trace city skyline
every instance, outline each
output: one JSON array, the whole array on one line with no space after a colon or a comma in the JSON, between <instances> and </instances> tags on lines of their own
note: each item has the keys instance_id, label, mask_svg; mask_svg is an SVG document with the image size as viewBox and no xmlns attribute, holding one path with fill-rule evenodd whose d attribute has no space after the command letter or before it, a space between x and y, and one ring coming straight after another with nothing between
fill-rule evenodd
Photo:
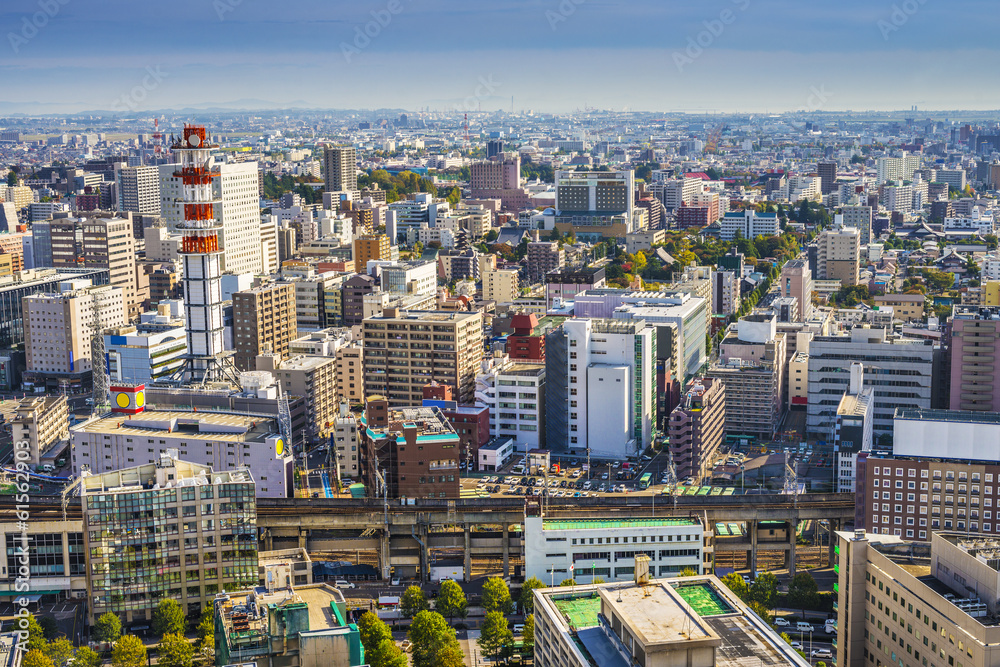
<instances>
[{"instance_id":1,"label":"city skyline","mask_svg":"<svg viewBox=\"0 0 1000 667\"><path fill-rule=\"evenodd\" d=\"M869 4L853 1L828 7L802 7L783 0L726 0L688 5L635 2L627 5L589 0L509 1L473 9L450 0L416 4L409 0L390 0L347 6L308 2L285 6L277 17L270 6L247 0L175 3L168 12L130 2L56 1L8 5L0 20L6 28L0 69L9 85L0 103L0 114L108 111L124 116L181 108L273 109L278 108L355 109L391 108L440 111L529 110L558 113L591 107L616 110L754 112L928 109L1000 109L1000 100L988 93L992 81L974 66L991 61L995 50L985 46L996 22L985 2L970 1L937 5L921 0ZM965 47L956 50L952 35L960 29ZM91 31L106 38L80 39Z\"/></svg>"}]
</instances>

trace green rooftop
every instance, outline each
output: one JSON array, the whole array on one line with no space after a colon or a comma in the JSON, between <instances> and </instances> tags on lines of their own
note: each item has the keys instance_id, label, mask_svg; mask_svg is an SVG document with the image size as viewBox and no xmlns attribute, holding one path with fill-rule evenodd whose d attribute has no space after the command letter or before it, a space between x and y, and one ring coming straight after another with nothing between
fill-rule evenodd
<instances>
[{"instance_id":1,"label":"green rooftop","mask_svg":"<svg viewBox=\"0 0 1000 667\"><path fill-rule=\"evenodd\" d=\"M550 599L557 609L565 618L570 628L575 630L598 626L598 615L601 609L601 600L597 592L574 596L570 595L559 597L553 595Z\"/></svg>"},{"instance_id":2,"label":"green rooftop","mask_svg":"<svg viewBox=\"0 0 1000 667\"><path fill-rule=\"evenodd\" d=\"M543 530L576 530L622 528L632 528L674 526L688 526L701 525L695 519L663 517L665 518L598 519L562 520L543 520Z\"/></svg>"},{"instance_id":3,"label":"green rooftop","mask_svg":"<svg viewBox=\"0 0 1000 667\"><path fill-rule=\"evenodd\" d=\"M733 609L709 583L696 583L685 585L676 585L675 590L694 610L701 617L710 617L733 613Z\"/></svg>"}]
</instances>

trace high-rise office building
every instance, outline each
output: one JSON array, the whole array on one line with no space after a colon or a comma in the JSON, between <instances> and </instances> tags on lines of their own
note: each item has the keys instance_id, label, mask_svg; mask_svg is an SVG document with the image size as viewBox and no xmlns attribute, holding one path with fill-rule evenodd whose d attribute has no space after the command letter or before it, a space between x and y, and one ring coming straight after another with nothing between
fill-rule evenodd
<instances>
[{"instance_id":1,"label":"high-rise office building","mask_svg":"<svg viewBox=\"0 0 1000 667\"><path fill-rule=\"evenodd\" d=\"M236 350L235 365L240 371L255 370L257 356L266 352L278 354L283 359L288 359L288 346L297 336L295 283L268 283L245 291L235 292L233 298L234 345Z\"/></svg>"},{"instance_id":2,"label":"high-rise office building","mask_svg":"<svg viewBox=\"0 0 1000 667\"><path fill-rule=\"evenodd\" d=\"M817 255L818 277L825 280L840 280L842 286L852 286L858 284L860 263L860 230L850 227L845 227L838 229L827 229L822 231L817 239Z\"/></svg>"},{"instance_id":3,"label":"high-rise office building","mask_svg":"<svg viewBox=\"0 0 1000 667\"><path fill-rule=\"evenodd\" d=\"M154 458L155 462L82 477L81 486L85 552L89 555L87 572L88 616L91 625L104 613L112 612L128 624L150 620L159 603L166 598L176 600L187 614L197 614L221 592L254 586L258 580L255 486L250 470L215 471L209 466L179 460L177 449L167 449Z\"/></svg>"},{"instance_id":4,"label":"high-rise office building","mask_svg":"<svg viewBox=\"0 0 1000 667\"><path fill-rule=\"evenodd\" d=\"M495 139L493 140L488 140L486 146L486 153L487 159L503 154L504 148L504 143L502 139Z\"/></svg>"},{"instance_id":5,"label":"high-rise office building","mask_svg":"<svg viewBox=\"0 0 1000 667\"><path fill-rule=\"evenodd\" d=\"M51 392L77 391L87 387L93 370L104 374L103 365L96 369L92 367L91 350L92 337L102 328L119 327L126 323L123 291L115 286L91 286L88 280L73 280L60 284L60 293L41 293L25 297L23 306L26 364L23 380L24 385L42 387Z\"/></svg>"},{"instance_id":6,"label":"high-rise office building","mask_svg":"<svg viewBox=\"0 0 1000 667\"><path fill-rule=\"evenodd\" d=\"M603 171L591 172L557 171L555 175L555 189L556 193L554 227L564 234L573 233L582 240L600 240L607 237L620 238L638 229L636 222L634 171Z\"/></svg>"},{"instance_id":7,"label":"high-rise office building","mask_svg":"<svg viewBox=\"0 0 1000 667\"><path fill-rule=\"evenodd\" d=\"M711 473L719 446L724 440L725 432L724 428L726 409L726 386L717 379L705 378L696 378L689 383L680 403L670 414L668 425L670 449L679 479L691 477L698 483Z\"/></svg>"},{"instance_id":8,"label":"high-rise office building","mask_svg":"<svg viewBox=\"0 0 1000 667\"><path fill-rule=\"evenodd\" d=\"M805 260L793 259L786 262L783 266L781 271L779 288L781 296L788 297L794 297L797 301L799 318L803 321L810 319L812 312L812 273Z\"/></svg>"},{"instance_id":9,"label":"high-rise office building","mask_svg":"<svg viewBox=\"0 0 1000 667\"><path fill-rule=\"evenodd\" d=\"M160 211L160 179L158 166L135 166L133 167L124 167L115 172L115 180L119 211L129 211L142 214L151 214L158 215Z\"/></svg>"},{"instance_id":10,"label":"high-rise office building","mask_svg":"<svg viewBox=\"0 0 1000 667\"><path fill-rule=\"evenodd\" d=\"M220 258L223 272L235 274L260 274L264 268L262 246L260 206L258 183L258 164L254 162L216 164L210 150L205 150L205 161L199 165L210 177L196 189L190 182L191 178L184 176L183 170L192 168L189 163L160 165L161 213L171 229L175 229L185 220L190 220L185 211L185 202L190 203L195 188L204 202L211 202L213 210L210 216L220 224L219 242L222 253ZM172 147L175 159L181 158L184 152L192 149L182 141ZM197 148L212 148L202 142Z\"/></svg>"},{"instance_id":11,"label":"high-rise office building","mask_svg":"<svg viewBox=\"0 0 1000 667\"><path fill-rule=\"evenodd\" d=\"M381 394L394 406L421 405L423 398L423 386L433 381L443 385L450 385L458 403L470 404L474 401L475 381L483 355L483 315L476 312L399 311L395 308L386 308L381 315L367 318L363 322L363 362L366 395Z\"/></svg>"},{"instance_id":12,"label":"high-rise office building","mask_svg":"<svg viewBox=\"0 0 1000 667\"><path fill-rule=\"evenodd\" d=\"M391 260L391 242L388 236L383 234L376 234L374 235L365 235L354 239L353 244L353 257L355 264L355 270L364 272L369 261L374 260Z\"/></svg>"},{"instance_id":13,"label":"high-rise office building","mask_svg":"<svg viewBox=\"0 0 1000 667\"><path fill-rule=\"evenodd\" d=\"M636 455L651 444L655 435L654 413L656 402L656 338L654 329L641 320L593 319L567 319L561 327L547 334L545 343L546 381L546 441L549 448L560 451L589 449L593 454L616 458Z\"/></svg>"},{"instance_id":14,"label":"high-rise office building","mask_svg":"<svg viewBox=\"0 0 1000 667\"><path fill-rule=\"evenodd\" d=\"M892 420L896 407L930 409L935 375L935 347L932 341L899 337L890 334L883 328L866 325L855 325L848 335L815 336L809 343L808 372L808 398L806 432L821 438L829 437L835 425L837 409L845 392L850 387L850 371L852 363L857 362L864 365L864 384L874 388L873 427L876 434L893 432Z\"/></svg>"},{"instance_id":15,"label":"high-rise office building","mask_svg":"<svg viewBox=\"0 0 1000 667\"><path fill-rule=\"evenodd\" d=\"M353 146L344 145L340 146L324 146L324 189L328 192L352 192L357 190L357 157L356 150Z\"/></svg>"},{"instance_id":16,"label":"high-rise office building","mask_svg":"<svg viewBox=\"0 0 1000 667\"><path fill-rule=\"evenodd\" d=\"M817 171L821 181L821 194L826 195L836 190L837 162L835 161L824 160L817 163Z\"/></svg>"},{"instance_id":17,"label":"high-rise office building","mask_svg":"<svg viewBox=\"0 0 1000 667\"><path fill-rule=\"evenodd\" d=\"M1000 388L996 381L1000 368L1000 307L956 305L953 312L950 348L951 371L949 408L957 410L1000 412Z\"/></svg>"}]
</instances>

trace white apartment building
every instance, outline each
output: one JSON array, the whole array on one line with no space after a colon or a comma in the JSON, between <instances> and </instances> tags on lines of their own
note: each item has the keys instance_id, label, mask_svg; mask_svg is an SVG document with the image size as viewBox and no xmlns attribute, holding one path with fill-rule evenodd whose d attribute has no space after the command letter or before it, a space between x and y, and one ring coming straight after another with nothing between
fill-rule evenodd
<instances>
[{"instance_id":1,"label":"white apartment building","mask_svg":"<svg viewBox=\"0 0 1000 667\"><path fill-rule=\"evenodd\" d=\"M519 271L515 269L497 269L484 271L482 275L483 297L487 301L491 300L500 303L510 303L519 295Z\"/></svg>"},{"instance_id":2,"label":"white apartment building","mask_svg":"<svg viewBox=\"0 0 1000 667\"><path fill-rule=\"evenodd\" d=\"M687 567L700 574L710 571L710 564L704 562L705 546L705 529L697 518L677 517L617 519L548 519L537 516L525 516L524 528L525 578L536 577L555 586L569 577L581 585L592 583L597 576L606 581L633 579L636 554L647 554L650 558L650 574L659 577L675 577Z\"/></svg>"},{"instance_id":3,"label":"white apartment building","mask_svg":"<svg viewBox=\"0 0 1000 667\"><path fill-rule=\"evenodd\" d=\"M429 224L450 209L450 203L443 199L435 199L430 193L416 193L413 199L400 200L388 205L386 216L386 232L393 243L405 236L409 228L419 229L422 223Z\"/></svg>"},{"instance_id":4,"label":"white apartment building","mask_svg":"<svg viewBox=\"0 0 1000 667\"><path fill-rule=\"evenodd\" d=\"M492 368L476 375L476 404L489 406L491 438L509 437L514 439L517 450L522 453L544 447L545 439L544 421L545 401L544 392L546 368L544 364L509 360L505 358L497 362Z\"/></svg>"},{"instance_id":5,"label":"white apartment building","mask_svg":"<svg viewBox=\"0 0 1000 667\"><path fill-rule=\"evenodd\" d=\"M996 254L985 255L980 265L981 271L981 280L1000 280L1000 257Z\"/></svg>"},{"instance_id":6,"label":"white apartment building","mask_svg":"<svg viewBox=\"0 0 1000 667\"><path fill-rule=\"evenodd\" d=\"M435 293L437 284L437 263L432 261L428 262L395 262L383 260L369 260L367 267L367 273L375 277L381 277L381 286L383 291L398 294L405 294L426 295Z\"/></svg>"},{"instance_id":7,"label":"white apartment building","mask_svg":"<svg viewBox=\"0 0 1000 667\"><path fill-rule=\"evenodd\" d=\"M880 186L890 181L908 181L912 180L914 172L921 168L921 157L918 155L908 155L904 153L902 157L884 157L878 158L876 162L877 182Z\"/></svg>"},{"instance_id":8,"label":"white apartment building","mask_svg":"<svg viewBox=\"0 0 1000 667\"><path fill-rule=\"evenodd\" d=\"M652 442L654 435L656 345L654 330L641 320L573 319L563 322L564 338L557 341L546 336L546 436L550 450L559 442L571 449L590 449L593 455L617 458L636 455ZM562 395L558 388L568 387L568 397Z\"/></svg>"},{"instance_id":9,"label":"white apartment building","mask_svg":"<svg viewBox=\"0 0 1000 667\"><path fill-rule=\"evenodd\" d=\"M653 180L648 189L655 196L659 199L667 211L673 211L685 202L691 202L694 196L704 191L704 181L696 178L669 178L666 171L653 171Z\"/></svg>"},{"instance_id":10,"label":"white apartment building","mask_svg":"<svg viewBox=\"0 0 1000 667\"><path fill-rule=\"evenodd\" d=\"M844 206L841 213L844 227L853 227L859 230L860 234L860 241L861 245L868 245L872 240L872 232L873 210L871 206Z\"/></svg>"},{"instance_id":11,"label":"white apartment building","mask_svg":"<svg viewBox=\"0 0 1000 667\"><path fill-rule=\"evenodd\" d=\"M889 211L907 214L911 212L913 208L913 189L911 185L885 185L883 189L882 202L884 207Z\"/></svg>"},{"instance_id":12,"label":"white apartment building","mask_svg":"<svg viewBox=\"0 0 1000 667\"><path fill-rule=\"evenodd\" d=\"M159 214L161 205L159 168L155 166L136 166L122 168L115 172L116 193L119 211L129 211L142 214Z\"/></svg>"},{"instance_id":13,"label":"white apartment building","mask_svg":"<svg viewBox=\"0 0 1000 667\"><path fill-rule=\"evenodd\" d=\"M127 324L123 289L112 286L91 286L89 279L66 281L60 284L60 293L40 293L23 297L23 322L25 339L26 371L39 376L64 375L78 375L91 370L91 340L97 327L120 327Z\"/></svg>"},{"instance_id":14,"label":"white apartment building","mask_svg":"<svg viewBox=\"0 0 1000 667\"><path fill-rule=\"evenodd\" d=\"M720 219L721 227L720 236L722 240L734 240L738 233L744 238L753 239L759 236L772 236L780 234L780 224L776 213L772 212L766 213L759 213L751 208L741 212L728 212Z\"/></svg>"},{"instance_id":15,"label":"white apartment building","mask_svg":"<svg viewBox=\"0 0 1000 667\"><path fill-rule=\"evenodd\" d=\"M972 216L962 217L945 217L943 225L944 232L957 231L974 231L983 236L996 233L996 224L993 210L982 211L979 207L973 207Z\"/></svg>"},{"instance_id":16,"label":"white apartment building","mask_svg":"<svg viewBox=\"0 0 1000 667\"><path fill-rule=\"evenodd\" d=\"M213 196L218 200L216 216L223 228L220 240L224 253L222 257L223 269L226 273L262 273L264 267L261 236L260 202L258 179L258 162L251 162L219 164L221 176L213 179ZM160 214L172 229L184 220L183 203L183 187L180 178L173 175L181 167L177 164L159 165L161 200Z\"/></svg>"}]
</instances>

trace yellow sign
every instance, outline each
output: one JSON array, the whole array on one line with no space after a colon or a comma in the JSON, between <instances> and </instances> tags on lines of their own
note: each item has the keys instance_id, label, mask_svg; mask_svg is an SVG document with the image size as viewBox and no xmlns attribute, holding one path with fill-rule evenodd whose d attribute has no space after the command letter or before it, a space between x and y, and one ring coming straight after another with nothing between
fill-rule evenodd
<instances>
[{"instance_id":1,"label":"yellow sign","mask_svg":"<svg viewBox=\"0 0 1000 667\"><path fill-rule=\"evenodd\" d=\"M116 398L116 402L119 407L124 408L129 407L131 400L127 393L118 393Z\"/></svg>"},{"instance_id":2,"label":"yellow sign","mask_svg":"<svg viewBox=\"0 0 1000 667\"><path fill-rule=\"evenodd\" d=\"M281 456L283 452L284 446L283 439L279 438L276 442L276 455Z\"/></svg>"},{"instance_id":3,"label":"yellow sign","mask_svg":"<svg viewBox=\"0 0 1000 667\"><path fill-rule=\"evenodd\" d=\"M143 407L145 402L144 393L145 392L141 391L136 394L136 407Z\"/></svg>"}]
</instances>

